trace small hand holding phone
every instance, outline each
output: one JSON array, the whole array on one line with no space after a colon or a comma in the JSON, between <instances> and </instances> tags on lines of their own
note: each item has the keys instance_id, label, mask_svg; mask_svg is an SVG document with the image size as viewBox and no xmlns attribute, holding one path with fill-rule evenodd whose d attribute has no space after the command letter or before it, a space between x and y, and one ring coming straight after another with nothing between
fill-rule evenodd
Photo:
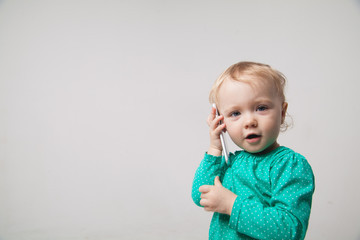
<instances>
[{"instance_id":1,"label":"small hand holding phone","mask_svg":"<svg viewBox=\"0 0 360 240\"><path fill-rule=\"evenodd\" d=\"M223 131L220 135L220 138L223 150L223 153L226 163L228 163L228 160L229 156L225 140L225 137ZM216 110L216 116L219 116L219 112L218 111L215 103L214 102L213 106ZM220 123L221 125L221 122Z\"/></svg>"}]
</instances>

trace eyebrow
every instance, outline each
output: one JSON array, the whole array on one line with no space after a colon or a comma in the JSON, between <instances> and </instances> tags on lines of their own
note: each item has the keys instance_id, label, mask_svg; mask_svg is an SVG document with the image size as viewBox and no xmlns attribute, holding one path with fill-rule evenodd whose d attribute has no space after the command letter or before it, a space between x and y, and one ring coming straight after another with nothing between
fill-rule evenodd
<instances>
[{"instance_id":1,"label":"eyebrow","mask_svg":"<svg viewBox=\"0 0 360 240\"><path fill-rule=\"evenodd\" d=\"M268 103L273 103L273 101L269 98L262 97L258 99L256 99L255 103L259 103L263 102Z\"/></svg>"}]
</instances>

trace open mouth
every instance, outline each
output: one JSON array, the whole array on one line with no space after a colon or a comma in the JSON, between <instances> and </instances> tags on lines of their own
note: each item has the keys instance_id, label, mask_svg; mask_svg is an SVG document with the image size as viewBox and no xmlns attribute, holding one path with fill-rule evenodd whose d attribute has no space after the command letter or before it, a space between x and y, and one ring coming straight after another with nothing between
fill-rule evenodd
<instances>
[{"instance_id":1,"label":"open mouth","mask_svg":"<svg viewBox=\"0 0 360 240\"><path fill-rule=\"evenodd\" d=\"M246 138L247 139L251 139L258 138L262 135L253 134L249 134Z\"/></svg>"}]
</instances>

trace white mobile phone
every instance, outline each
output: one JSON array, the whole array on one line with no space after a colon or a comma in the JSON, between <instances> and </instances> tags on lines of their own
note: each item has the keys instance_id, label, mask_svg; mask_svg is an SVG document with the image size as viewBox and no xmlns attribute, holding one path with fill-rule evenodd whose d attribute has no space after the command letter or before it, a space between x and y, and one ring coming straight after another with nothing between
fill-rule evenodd
<instances>
[{"instance_id":1,"label":"white mobile phone","mask_svg":"<svg viewBox=\"0 0 360 240\"><path fill-rule=\"evenodd\" d=\"M227 145L226 145L224 133L223 132L220 134L220 138L223 150L223 153L226 163L228 163L229 154L227 149ZM216 110L216 116L219 116L219 113L215 103L214 102L213 106ZM221 122L220 123L221 125Z\"/></svg>"}]
</instances>

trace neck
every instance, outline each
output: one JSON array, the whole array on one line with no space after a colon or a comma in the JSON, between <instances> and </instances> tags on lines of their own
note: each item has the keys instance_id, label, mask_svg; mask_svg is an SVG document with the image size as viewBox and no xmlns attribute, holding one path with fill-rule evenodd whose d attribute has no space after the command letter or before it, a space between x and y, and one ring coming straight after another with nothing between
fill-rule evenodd
<instances>
[{"instance_id":1,"label":"neck","mask_svg":"<svg viewBox=\"0 0 360 240\"><path fill-rule=\"evenodd\" d=\"M274 143L262 151L257 153L254 153L254 155L262 155L270 152L274 150L280 146L277 142L274 142Z\"/></svg>"}]
</instances>

